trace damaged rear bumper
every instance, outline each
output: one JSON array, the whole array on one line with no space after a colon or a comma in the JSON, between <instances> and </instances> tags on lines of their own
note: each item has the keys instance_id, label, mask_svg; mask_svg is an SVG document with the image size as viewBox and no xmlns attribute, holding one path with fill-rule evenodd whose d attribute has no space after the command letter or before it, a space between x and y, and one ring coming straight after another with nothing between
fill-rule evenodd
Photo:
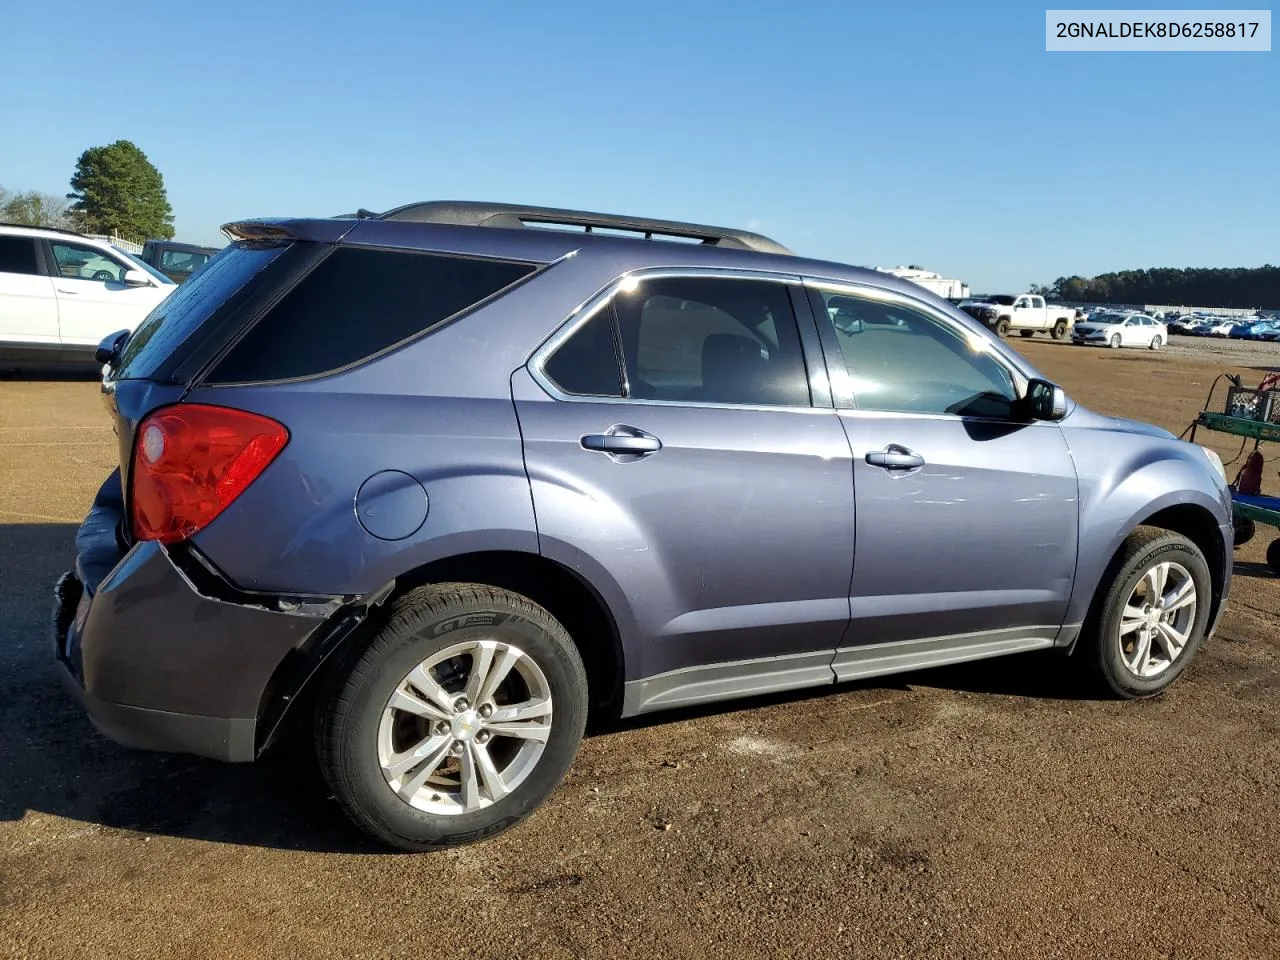
<instances>
[{"instance_id":1,"label":"damaged rear bumper","mask_svg":"<svg viewBox=\"0 0 1280 960\"><path fill-rule=\"evenodd\" d=\"M195 569L181 569L192 560L152 542L134 544L91 593L78 572L64 575L55 591L53 652L64 682L102 734L135 748L192 753L232 762L255 759L261 740L259 727L270 705L269 690L287 659L327 626L342 603L308 605L280 600L288 612L260 603L234 601L211 595L194 584Z\"/></svg>"}]
</instances>

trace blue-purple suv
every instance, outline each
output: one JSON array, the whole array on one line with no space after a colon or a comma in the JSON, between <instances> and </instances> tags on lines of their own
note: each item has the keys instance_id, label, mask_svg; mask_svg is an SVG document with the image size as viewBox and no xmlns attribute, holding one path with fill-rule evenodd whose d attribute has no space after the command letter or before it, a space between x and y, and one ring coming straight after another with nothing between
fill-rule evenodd
<instances>
[{"instance_id":1,"label":"blue-purple suv","mask_svg":"<svg viewBox=\"0 0 1280 960\"><path fill-rule=\"evenodd\" d=\"M54 651L66 680L99 730L128 746L254 761L298 719L313 729L320 763L341 805L366 832L395 847L418 850L487 837L524 819L561 782L591 715L607 718L1056 647L1115 696L1146 697L1167 688L1219 622L1233 565L1230 494L1217 456L1154 427L1089 412L949 302L885 273L801 258L756 233L684 223L503 204L427 202L376 215L237 222L224 228L232 242L136 328L101 345L105 397L119 439L120 467L103 485L77 537L77 565L57 585Z\"/></svg>"}]
</instances>

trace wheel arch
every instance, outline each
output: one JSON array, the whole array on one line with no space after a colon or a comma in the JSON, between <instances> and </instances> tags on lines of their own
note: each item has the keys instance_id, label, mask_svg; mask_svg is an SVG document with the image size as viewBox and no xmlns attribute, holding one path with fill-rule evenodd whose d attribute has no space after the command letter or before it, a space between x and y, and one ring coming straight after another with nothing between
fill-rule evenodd
<instances>
[{"instance_id":1,"label":"wheel arch","mask_svg":"<svg viewBox=\"0 0 1280 960\"><path fill-rule=\"evenodd\" d=\"M1214 514L1207 506L1194 502L1179 502L1170 504L1154 506L1135 516L1119 529L1108 545L1105 562L1089 584L1076 620L1086 620L1093 612L1097 601L1122 557L1126 540L1140 527L1154 527L1182 535L1196 545L1204 556L1209 570L1212 584L1209 623L1215 625L1225 595L1226 577L1226 546Z\"/></svg>"},{"instance_id":2,"label":"wheel arch","mask_svg":"<svg viewBox=\"0 0 1280 960\"><path fill-rule=\"evenodd\" d=\"M286 728L285 722L308 722L324 685L370 642L385 623L392 602L420 586L435 583L473 583L510 590L541 605L564 626L577 647L587 673L590 699L589 723L605 723L616 718L621 710L625 661L618 623L600 593L584 578L562 564L539 554L504 549L460 554L435 560L404 572L359 605L341 612L313 639L284 659L266 686L258 712L257 753L265 751ZM306 709L296 710L297 703L305 703Z\"/></svg>"},{"instance_id":3,"label":"wheel arch","mask_svg":"<svg viewBox=\"0 0 1280 960\"><path fill-rule=\"evenodd\" d=\"M1135 526L1151 526L1177 533L1192 541L1201 551L1209 568L1212 585L1212 591L1209 624L1215 623L1223 599L1226 576L1226 551L1228 547L1224 540L1217 520L1211 511L1196 503L1182 503L1161 508L1143 519Z\"/></svg>"}]
</instances>

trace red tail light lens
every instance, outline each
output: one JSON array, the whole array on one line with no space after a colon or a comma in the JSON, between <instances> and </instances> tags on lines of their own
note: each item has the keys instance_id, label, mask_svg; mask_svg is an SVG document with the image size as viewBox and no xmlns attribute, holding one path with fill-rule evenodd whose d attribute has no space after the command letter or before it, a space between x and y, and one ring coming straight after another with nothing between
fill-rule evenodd
<instances>
[{"instance_id":1,"label":"red tail light lens","mask_svg":"<svg viewBox=\"0 0 1280 960\"><path fill-rule=\"evenodd\" d=\"M131 485L131 526L135 539L171 543L188 538L210 523L261 474L288 442L289 434L284 425L263 416L229 408L196 404L181 404L157 410L140 423L135 437Z\"/></svg>"}]
</instances>

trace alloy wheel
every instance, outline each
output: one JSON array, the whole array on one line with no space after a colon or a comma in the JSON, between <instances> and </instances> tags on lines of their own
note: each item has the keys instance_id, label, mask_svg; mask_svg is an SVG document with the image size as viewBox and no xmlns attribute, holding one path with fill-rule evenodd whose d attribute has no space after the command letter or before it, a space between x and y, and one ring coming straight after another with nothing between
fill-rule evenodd
<instances>
[{"instance_id":1,"label":"alloy wheel","mask_svg":"<svg viewBox=\"0 0 1280 960\"><path fill-rule=\"evenodd\" d=\"M1122 660L1126 668L1136 677L1150 679L1158 676L1170 668L1187 646L1195 622L1198 598L1195 583L1189 571L1179 563L1168 561L1156 564L1147 570L1135 586L1122 612L1117 636Z\"/></svg>"},{"instance_id":2,"label":"alloy wheel","mask_svg":"<svg viewBox=\"0 0 1280 960\"><path fill-rule=\"evenodd\" d=\"M377 735L378 758L385 781L403 801L424 812L448 815L471 813L494 804L513 792L533 771L545 749L552 722L552 699L548 680L535 661L517 646L492 639L479 639L451 645L414 667L394 689L383 710Z\"/></svg>"}]
</instances>

